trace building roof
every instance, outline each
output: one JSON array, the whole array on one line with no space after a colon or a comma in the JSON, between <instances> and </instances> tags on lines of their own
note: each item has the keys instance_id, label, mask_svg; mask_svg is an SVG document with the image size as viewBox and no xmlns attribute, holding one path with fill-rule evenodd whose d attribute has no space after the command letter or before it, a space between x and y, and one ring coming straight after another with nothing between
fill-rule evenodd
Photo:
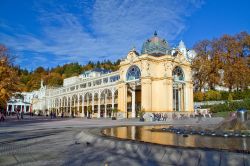
<instances>
[{"instance_id":1,"label":"building roof","mask_svg":"<svg viewBox=\"0 0 250 166\"><path fill-rule=\"evenodd\" d=\"M170 49L168 43L165 39L161 39L161 38L157 36L157 32L155 32L153 37L149 39L143 44L141 54L148 54L156 56L166 55L165 54L169 53Z\"/></svg>"},{"instance_id":2,"label":"building roof","mask_svg":"<svg viewBox=\"0 0 250 166\"><path fill-rule=\"evenodd\" d=\"M17 105L20 104L18 105L23 104L29 104L31 103L27 102L16 100L11 100L6 103L11 104L15 104Z\"/></svg>"},{"instance_id":3,"label":"building roof","mask_svg":"<svg viewBox=\"0 0 250 166\"><path fill-rule=\"evenodd\" d=\"M83 74L94 72L102 73L103 74L110 73L111 71L106 69L100 68L97 68L83 72Z\"/></svg>"}]
</instances>

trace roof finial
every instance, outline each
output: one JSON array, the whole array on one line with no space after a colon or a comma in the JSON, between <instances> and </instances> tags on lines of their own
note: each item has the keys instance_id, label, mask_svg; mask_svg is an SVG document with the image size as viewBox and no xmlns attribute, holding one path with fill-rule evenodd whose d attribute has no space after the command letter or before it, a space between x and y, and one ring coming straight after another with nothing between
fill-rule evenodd
<instances>
[{"instance_id":1,"label":"roof finial","mask_svg":"<svg viewBox=\"0 0 250 166\"><path fill-rule=\"evenodd\" d=\"M136 51L136 49L135 45L133 45L131 50L129 50L133 52Z\"/></svg>"},{"instance_id":2,"label":"roof finial","mask_svg":"<svg viewBox=\"0 0 250 166\"><path fill-rule=\"evenodd\" d=\"M157 31L155 31L154 34L154 36L157 36Z\"/></svg>"},{"instance_id":3,"label":"roof finial","mask_svg":"<svg viewBox=\"0 0 250 166\"><path fill-rule=\"evenodd\" d=\"M136 51L136 47L134 45L132 48L132 51Z\"/></svg>"}]
</instances>

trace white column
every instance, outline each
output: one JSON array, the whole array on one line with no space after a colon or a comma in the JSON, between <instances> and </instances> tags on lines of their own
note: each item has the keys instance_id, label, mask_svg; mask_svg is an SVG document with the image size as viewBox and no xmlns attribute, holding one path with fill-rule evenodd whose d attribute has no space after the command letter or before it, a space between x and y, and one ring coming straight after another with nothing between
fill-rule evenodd
<instances>
[{"instance_id":1,"label":"white column","mask_svg":"<svg viewBox=\"0 0 250 166\"><path fill-rule=\"evenodd\" d=\"M24 106L24 111L26 114L26 103Z\"/></svg>"},{"instance_id":2,"label":"white column","mask_svg":"<svg viewBox=\"0 0 250 166\"><path fill-rule=\"evenodd\" d=\"M135 90L133 90L132 92L131 90L132 96L132 118L135 118L136 117L135 106Z\"/></svg>"},{"instance_id":3,"label":"white column","mask_svg":"<svg viewBox=\"0 0 250 166\"><path fill-rule=\"evenodd\" d=\"M51 107L51 100L49 98L48 107L48 111L50 111ZM47 114L47 113L46 112L46 114Z\"/></svg>"},{"instance_id":4,"label":"white column","mask_svg":"<svg viewBox=\"0 0 250 166\"><path fill-rule=\"evenodd\" d=\"M131 126L131 137L134 141L135 139L135 132L136 134L135 130L136 132L135 126Z\"/></svg>"},{"instance_id":5,"label":"white column","mask_svg":"<svg viewBox=\"0 0 250 166\"><path fill-rule=\"evenodd\" d=\"M100 118L101 111L100 108L101 105L100 100L101 95L100 94L100 90L98 93L98 118Z\"/></svg>"},{"instance_id":6,"label":"white column","mask_svg":"<svg viewBox=\"0 0 250 166\"><path fill-rule=\"evenodd\" d=\"M187 86L186 83L183 87L185 88L183 88L184 94L184 110L187 111L188 111L188 110L189 96L187 95L189 95Z\"/></svg>"},{"instance_id":7,"label":"white column","mask_svg":"<svg viewBox=\"0 0 250 166\"><path fill-rule=\"evenodd\" d=\"M14 105L12 103L11 108L12 109L11 112L14 112Z\"/></svg>"},{"instance_id":8,"label":"white column","mask_svg":"<svg viewBox=\"0 0 250 166\"><path fill-rule=\"evenodd\" d=\"M61 115L63 111L63 105L64 105L63 101L63 97L61 97L60 107L59 111L60 109Z\"/></svg>"},{"instance_id":9,"label":"white column","mask_svg":"<svg viewBox=\"0 0 250 166\"><path fill-rule=\"evenodd\" d=\"M111 128L111 136L115 136L114 133L114 128Z\"/></svg>"},{"instance_id":10,"label":"white column","mask_svg":"<svg viewBox=\"0 0 250 166\"><path fill-rule=\"evenodd\" d=\"M106 109L107 105L107 95L105 94L104 102L105 110L104 116L106 119L107 115L107 107Z\"/></svg>"},{"instance_id":11,"label":"white column","mask_svg":"<svg viewBox=\"0 0 250 166\"><path fill-rule=\"evenodd\" d=\"M46 104L45 105L45 110L50 110L50 101L48 97L48 100ZM45 100L46 100L46 99L45 98ZM46 106L47 106L47 107L46 108Z\"/></svg>"},{"instance_id":12,"label":"white column","mask_svg":"<svg viewBox=\"0 0 250 166\"><path fill-rule=\"evenodd\" d=\"M79 114L80 107L80 103L79 105L80 101L79 103L80 95L79 93L78 96L78 104L77 111Z\"/></svg>"},{"instance_id":13,"label":"white column","mask_svg":"<svg viewBox=\"0 0 250 166\"><path fill-rule=\"evenodd\" d=\"M85 117L84 110L84 94L82 94L82 117Z\"/></svg>"},{"instance_id":14,"label":"white column","mask_svg":"<svg viewBox=\"0 0 250 166\"><path fill-rule=\"evenodd\" d=\"M179 111L183 111L181 109L181 100L182 102L181 97L181 91L179 85L178 87L178 107Z\"/></svg>"},{"instance_id":15,"label":"white column","mask_svg":"<svg viewBox=\"0 0 250 166\"><path fill-rule=\"evenodd\" d=\"M73 114L75 117L76 109L76 98L74 98L73 103L74 103L73 107L74 105L73 109L74 107L74 114Z\"/></svg>"},{"instance_id":16,"label":"white column","mask_svg":"<svg viewBox=\"0 0 250 166\"><path fill-rule=\"evenodd\" d=\"M94 111L94 94L92 92L92 115Z\"/></svg>"},{"instance_id":17,"label":"white column","mask_svg":"<svg viewBox=\"0 0 250 166\"><path fill-rule=\"evenodd\" d=\"M68 111L68 97L66 97L65 106L65 112L67 115Z\"/></svg>"},{"instance_id":18,"label":"white column","mask_svg":"<svg viewBox=\"0 0 250 166\"><path fill-rule=\"evenodd\" d=\"M55 111L57 116L57 111L59 107L59 103L60 105L59 101L60 102L58 98L57 98L56 102L57 100L56 105L56 110Z\"/></svg>"},{"instance_id":19,"label":"white column","mask_svg":"<svg viewBox=\"0 0 250 166\"><path fill-rule=\"evenodd\" d=\"M87 117L89 117L89 108L88 110L89 106L89 96L87 94Z\"/></svg>"},{"instance_id":20,"label":"white column","mask_svg":"<svg viewBox=\"0 0 250 166\"><path fill-rule=\"evenodd\" d=\"M114 109L114 95L115 91L112 91L112 109Z\"/></svg>"},{"instance_id":21,"label":"white column","mask_svg":"<svg viewBox=\"0 0 250 166\"><path fill-rule=\"evenodd\" d=\"M9 104L7 103L6 113L7 111L8 113Z\"/></svg>"},{"instance_id":22,"label":"white column","mask_svg":"<svg viewBox=\"0 0 250 166\"><path fill-rule=\"evenodd\" d=\"M72 114L72 110L71 106L72 104L71 97L69 97L69 105L70 113L70 117Z\"/></svg>"},{"instance_id":23,"label":"white column","mask_svg":"<svg viewBox=\"0 0 250 166\"><path fill-rule=\"evenodd\" d=\"M53 108L53 99L50 99L50 104L51 106L49 112L47 114L51 113L50 112Z\"/></svg>"},{"instance_id":24,"label":"white column","mask_svg":"<svg viewBox=\"0 0 250 166\"><path fill-rule=\"evenodd\" d=\"M46 114L49 114L53 108L53 99L51 97L51 101L50 99L51 102L50 104L51 106L49 112Z\"/></svg>"},{"instance_id":25,"label":"white column","mask_svg":"<svg viewBox=\"0 0 250 166\"><path fill-rule=\"evenodd\" d=\"M61 115L64 110L64 107L65 105L63 97L61 98L61 102L60 106L61 105L60 107Z\"/></svg>"}]
</instances>

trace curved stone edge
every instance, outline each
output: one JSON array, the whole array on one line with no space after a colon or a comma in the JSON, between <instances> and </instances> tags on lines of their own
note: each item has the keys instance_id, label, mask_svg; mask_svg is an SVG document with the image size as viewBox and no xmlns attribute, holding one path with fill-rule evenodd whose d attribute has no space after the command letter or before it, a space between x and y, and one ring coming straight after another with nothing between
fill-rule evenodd
<instances>
[{"instance_id":1,"label":"curved stone edge","mask_svg":"<svg viewBox=\"0 0 250 166\"><path fill-rule=\"evenodd\" d=\"M120 155L124 155L125 158L128 154L134 156L139 160L146 161L152 161L160 163L168 164L181 165L203 165L208 163L214 165L218 165L222 163L228 164L241 165L250 165L250 154L243 153L237 152L232 152L223 150L215 149L198 148L174 147L138 141L120 139L102 135L101 132L104 128L100 128L96 129L85 129L76 135L76 139L80 142L85 144L89 143L87 146L91 148L101 148L105 152L114 151Z\"/></svg>"}]
</instances>

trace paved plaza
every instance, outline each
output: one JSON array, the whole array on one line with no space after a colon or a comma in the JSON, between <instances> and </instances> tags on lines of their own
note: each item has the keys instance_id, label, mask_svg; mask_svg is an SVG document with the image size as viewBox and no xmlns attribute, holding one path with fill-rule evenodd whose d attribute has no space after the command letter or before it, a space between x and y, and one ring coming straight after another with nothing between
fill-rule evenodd
<instances>
[{"instance_id":1,"label":"paved plaza","mask_svg":"<svg viewBox=\"0 0 250 166\"><path fill-rule=\"evenodd\" d=\"M25 117L24 120L9 119L5 122L0 124L0 166L15 165L88 165L92 166L111 165L109 166L118 165L134 165L132 166L141 165L188 165L192 166L199 165L209 165L213 166L220 165L239 165L250 166L250 155L248 154L212 150L180 148L176 148L140 142L125 140L120 140L102 136L100 132L103 127L127 125L143 125L166 124L184 125L188 124L193 125L206 126L218 123L222 120L221 118L204 119L198 123L196 119L190 120L184 120L161 122L140 122L136 119L119 120L101 119L84 119L80 118L70 119L53 119L41 117Z\"/></svg>"}]
</instances>

